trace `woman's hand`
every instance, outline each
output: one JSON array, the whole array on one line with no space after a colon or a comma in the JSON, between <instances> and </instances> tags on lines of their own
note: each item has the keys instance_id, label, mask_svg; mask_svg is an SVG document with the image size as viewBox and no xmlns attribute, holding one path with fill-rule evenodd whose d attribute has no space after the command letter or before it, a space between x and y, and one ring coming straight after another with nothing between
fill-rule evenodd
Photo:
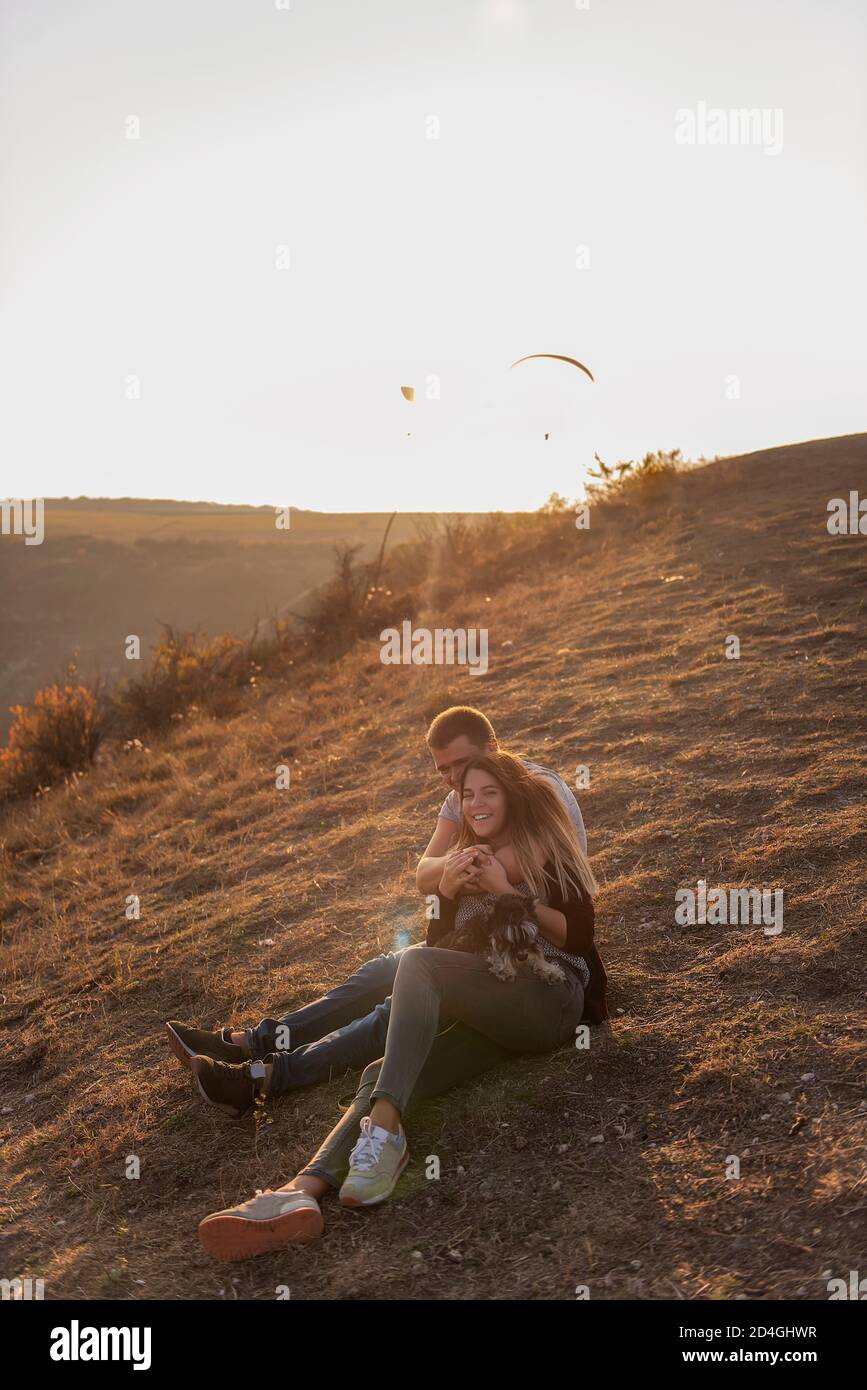
<instances>
[{"instance_id":1,"label":"woman's hand","mask_svg":"<svg viewBox=\"0 0 867 1390\"><path fill-rule=\"evenodd\" d=\"M439 892L451 900L463 893L474 891L481 871L476 863L478 849L472 846L466 849L452 852L446 855L445 865L439 883Z\"/></svg>"},{"instance_id":2,"label":"woman's hand","mask_svg":"<svg viewBox=\"0 0 867 1390\"><path fill-rule=\"evenodd\" d=\"M476 873L475 884L478 891L492 893L499 896L509 894L513 891L504 866L496 856L492 855L483 857Z\"/></svg>"}]
</instances>

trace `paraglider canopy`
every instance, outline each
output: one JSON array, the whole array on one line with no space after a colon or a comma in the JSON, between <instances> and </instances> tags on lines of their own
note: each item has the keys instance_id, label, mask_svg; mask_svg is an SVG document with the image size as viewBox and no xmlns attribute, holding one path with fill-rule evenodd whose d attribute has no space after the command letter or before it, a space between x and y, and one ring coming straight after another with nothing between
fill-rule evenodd
<instances>
[{"instance_id":1,"label":"paraglider canopy","mask_svg":"<svg viewBox=\"0 0 867 1390\"><path fill-rule=\"evenodd\" d=\"M548 359L561 361L574 366L586 374L595 385L595 380L591 372L586 366L576 359L565 355L549 353L538 353L523 356L511 364L512 368L526 361L536 359ZM545 442L549 439L549 432L544 433Z\"/></svg>"},{"instance_id":2,"label":"paraglider canopy","mask_svg":"<svg viewBox=\"0 0 867 1390\"><path fill-rule=\"evenodd\" d=\"M521 357L511 364L512 367L516 366L525 361L542 358L562 361L572 365L579 369L587 375L591 381L595 382L593 375L587 367L576 359L565 355L549 353L539 353L537 354L531 354Z\"/></svg>"}]
</instances>

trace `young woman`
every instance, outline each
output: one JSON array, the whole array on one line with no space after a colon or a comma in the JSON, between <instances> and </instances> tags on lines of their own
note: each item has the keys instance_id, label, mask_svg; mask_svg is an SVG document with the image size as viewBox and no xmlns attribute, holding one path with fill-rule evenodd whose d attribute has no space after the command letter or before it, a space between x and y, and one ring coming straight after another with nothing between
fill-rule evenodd
<instances>
[{"instance_id":1,"label":"young woman","mask_svg":"<svg viewBox=\"0 0 867 1390\"><path fill-rule=\"evenodd\" d=\"M462 826L455 851L448 856L439 884L439 918L429 921L426 944L402 952L394 984L384 1057L365 1069L353 1104L301 1172L281 1189L260 1193L240 1205L205 1217L198 1230L206 1250L221 1258L239 1259L317 1237L324 1227L318 1199L337 1187L342 1206L372 1206L388 1198L409 1158L402 1120L412 1107L516 1055L548 1052L572 1037L580 1021L599 1022L606 1017L606 975L594 943L593 876L557 794L509 753L495 753L471 759L461 780ZM562 966L563 980L543 981L522 961L513 980L498 979L484 957L435 945L457 925L491 915L498 898L517 894L533 899L544 955ZM265 1085L269 1065L262 1064Z\"/></svg>"}]
</instances>

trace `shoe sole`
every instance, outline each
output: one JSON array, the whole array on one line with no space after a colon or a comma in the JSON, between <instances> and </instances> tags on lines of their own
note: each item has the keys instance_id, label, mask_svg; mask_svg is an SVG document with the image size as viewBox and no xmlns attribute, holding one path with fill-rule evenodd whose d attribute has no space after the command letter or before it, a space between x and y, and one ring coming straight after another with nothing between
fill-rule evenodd
<instances>
[{"instance_id":1,"label":"shoe sole","mask_svg":"<svg viewBox=\"0 0 867 1390\"><path fill-rule=\"evenodd\" d=\"M184 1066L189 1069L191 1066L191 1059L194 1054L184 1043L180 1037L171 1026L167 1022L165 1026L170 1047L173 1053Z\"/></svg>"},{"instance_id":2,"label":"shoe sole","mask_svg":"<svg viewBox=\"0 0 867 1390\"><path fill-rule=\"evenodd\" d=\"M251 1113L254 1108L252 1104L245 1111L239 1111L235 1106L215 1100L209 1096L202 1085L197 1065L199 1058L199 1054L191 1054L189 1064L196 1087L201 1097L207 1104L234 1119L241 1119Z\"/></svg>"},{"instance_id":3,"label":"shoe sole","mask_svg":"<svg viewBox=\"0 0 867 1390\"><path fill-rule=\"evenodd\" d=\"M199 1224L198 1232L201 1243L208 1253L221 1260L241 1260L284 1248L288 1244L303 1244L318 1238L323 1233L324 1223L321 1212L308 1208L291 1212L268 1221L253 1221L246 1218L220 1214L206 1218Z\"/></svg>"},{"instance_id":4,"label":"shoe sole","mask_svg":"<svg viewBox=\"0 0 867 1390\"><path fill-rule=\"evenodd\" d=\"M352 1197L343 1198L343 1196L339 1196L340 1205L349 1208L370 1207L381 1203L390 1197L409 1160L409 1153L408 1148L405 1152L399 1168L396 1173L390 1189L384 1193L366 1201Z\"/></svg>"}]
</instances>

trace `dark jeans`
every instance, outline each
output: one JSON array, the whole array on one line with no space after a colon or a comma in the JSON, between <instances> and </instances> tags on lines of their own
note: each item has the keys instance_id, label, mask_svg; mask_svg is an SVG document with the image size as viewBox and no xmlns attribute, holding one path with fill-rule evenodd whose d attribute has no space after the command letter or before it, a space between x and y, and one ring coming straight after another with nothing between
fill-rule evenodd
<instances>
[{"instance_id":1,"label":"dark jeans","mask_svg":"<svg viewBox=\"0 0 867 1390\"><path fill-rule=\"evenodd\" d=\"M370 1062L383 1056L389 1019L392 988L400 960L405 951L428 949L420 946L380 955L367 961L348 979L319 999L278 1019L267 1018L246 1033L253 1060L270 1060L272 1068L269 1092L275 1094L329 1080L347 1070L359 1070Z\"/></svg>"},{"instance_id":2,"label":"dark jeans","mask_svg":"<svg viewBox=\"0 0 867 1390\"><path fill-rule=\"evenodd\" d=\"M405 1118L421 1103L517 1055L548 1052L572 1036L583 1014L583 988L577 975L567 968L565 982L549 984L539 980L523 963L513 981L498 980L481 957L434 947L402 952L394 984L393 1001L384 1057L365 1068L355 1100L302 1171L338 1187L349 1168L349 1155L359 1135L360 1122L376 1098L389 1099Z\"/></svg>"}]
</instances>

